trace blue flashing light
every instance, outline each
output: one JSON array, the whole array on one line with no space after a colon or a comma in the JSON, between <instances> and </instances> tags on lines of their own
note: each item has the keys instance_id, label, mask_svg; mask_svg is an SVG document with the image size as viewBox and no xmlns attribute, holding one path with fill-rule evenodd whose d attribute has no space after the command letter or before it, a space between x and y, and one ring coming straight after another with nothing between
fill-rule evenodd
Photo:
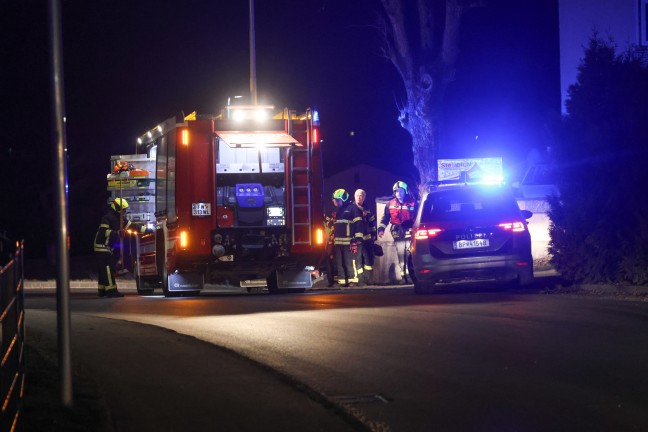
<instances>
[{"instance_id":1,"label":"blue flashing light","mask_svg":"<svg viewBox=\"0 0 648 432\"><path fill-rule=\"evenodd\" d=\"M485 175L476 183L479 184L496 185L500 185L504 184L504 177L500 175Z\"/></svg>"}]
</instances>

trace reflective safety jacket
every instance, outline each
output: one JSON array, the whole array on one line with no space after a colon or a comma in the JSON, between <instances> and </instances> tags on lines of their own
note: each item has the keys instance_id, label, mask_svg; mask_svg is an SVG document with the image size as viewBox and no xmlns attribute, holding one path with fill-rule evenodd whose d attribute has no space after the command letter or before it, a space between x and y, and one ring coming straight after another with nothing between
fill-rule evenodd
<instances>
[{"instance_id":1,"label":"reflective safety jacket","mask_svg":"<svg viewBox=\"0 0 648 432\"><path fill-rule=\"evenodd\" d=\"M408 220L414 220L416 216L416 205L415 201L411 199L407 199L402 203L396 198L392 198L386 206L385 211L378 226L378 232L384 231L389 223L391 223L392 227L390 231L395 240L400 240L411 237L411 229L406 231L401 227L402 223Z\"/></svg>"},{"instance_id":2,"label":"reflective safety jacket","mask_svg":"<svg viewBox=\"0 0 648 432\"><path fill-rule=\"evenodd\" d=\"M94 251L111 253L113 249L119 244L120 218L120 213L110 209L102 216L99 227L94 240ZM124 230L129 229L134 229L142 233L146 232L146 226L140 223L134 223L128 220L124 217L121 228Z\"/></svg>"},{"instance_id":3,"label":"reflective safety jacket","mask_svg":"<svg viewBox=\"0 0 648 432\"><path fill-rule=\"evenodd\" d=\"M362 214L363 222L363 239L366 241L372 240L376 240L376 217L371 210L367 209L363 207L359 207Z\"/></svg>"},{"instance_id":4,"label":"reflective safety jacket","mask_svg":"<svg viewBox=\"0 0 648 432\"><path fill-rule=\"evenodd\" d=\"M333 231L334 235L334 241L335 245L350 245L352 240L354 240L359 243L363 241L363 225L362 212L353 202L339 207L335 213L335 219Z\"/></svg>"}]
</instances>

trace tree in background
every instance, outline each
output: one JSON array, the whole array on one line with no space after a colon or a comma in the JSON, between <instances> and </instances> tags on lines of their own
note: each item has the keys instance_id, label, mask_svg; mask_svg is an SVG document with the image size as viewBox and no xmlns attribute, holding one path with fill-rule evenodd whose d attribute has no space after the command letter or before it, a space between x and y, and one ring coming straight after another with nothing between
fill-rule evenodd
<instances>
[{"instance_id":1,"label":"tree in background","mask_svg":"<svg viewBox=\"0 0 648 432\"><path fill-rule=\"evenodd\" d=\"M448 84L454 80L460 27L462 16L466 9L476 6L481 2L473 0L381 0L387 19L385 23L385 35L386 45L384 54L395 66L404 84L407 99L399 109L399 119L401 126L411 134L414 160L414 166L418 169L422 188L429 182L437 179L437 169L436 162L438 153L440 116L444 94Z\"/></svg>"},{"instance_id":2,"label":"tree in background","mask_svg":"<svg viewBox=\"0 0 648 432\"><path fill-rule=\"evenodd\" d=\"M648 70L645 56L635 47L617 56L613 42L603 40L595 34L590 40L579 68L576 83L570 87L566 104L567 114L564 118L562 139L557 152L561 178L559 183L560 197L550 199L551 237L550 250L553 265L566 278L575 282L598 283L606 282L644 284L648 283L648 182L645 175L648 170Z\"/></svg>"}]
</instances>

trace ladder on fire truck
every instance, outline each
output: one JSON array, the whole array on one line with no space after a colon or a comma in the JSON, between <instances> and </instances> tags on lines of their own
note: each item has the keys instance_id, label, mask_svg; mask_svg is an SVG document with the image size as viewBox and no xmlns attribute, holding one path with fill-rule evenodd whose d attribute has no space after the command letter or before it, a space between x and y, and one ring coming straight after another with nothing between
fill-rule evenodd
<instances>
[{"instance_id":1,"label":"ladder on fire truck","mask_svg":"<svg viewBox=\"0 0 648 432\"><path fill-rule=\"evenodd\" d=\"M291 205L293 218L292 229L292 234L293 244L298 245L312 245L311 194L310 178L311 176L311 160L312 138L310 134L311 127L310 110L307 114L308 120L308 131L305 138L303 147L294 146L290 150ZM292 136L292 112L287 112L288 132Z\"/></svg>"}]
</instances>

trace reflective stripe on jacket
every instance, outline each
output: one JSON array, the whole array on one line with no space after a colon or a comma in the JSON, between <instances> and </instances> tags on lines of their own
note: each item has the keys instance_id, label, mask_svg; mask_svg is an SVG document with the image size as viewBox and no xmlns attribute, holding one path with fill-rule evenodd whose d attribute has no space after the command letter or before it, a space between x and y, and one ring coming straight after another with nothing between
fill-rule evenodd
<instances>
[{"instance_id":1,"label":"reflective stripe on jacket","mask_svg":"<svg viewBox=\"0 0 648 432\"><path fill-rule=\"evenodd\" d=\"M363 236L363 223L362 214L359 208L354 203L350 203L339 208L336 213L335 221L333 230L334 234L334 243L337 245L349 245L352 239L354 239L361 243Z\"/></svg>"},{"instance_id":2,"label":"reflective stripe on jacket","mask_svg":"<svg viewBox=\"0 0 648 432\"><path fill-rule=\"evenodd\" d=\"M363 238L365 241L370 240L376 240L376 218L374 214L369 209L360 208L362 214L363 222Z\"/></svg>"},{"instance_id":3,"label":"reflective stripe on jacket","mask_svg":"<svg viewBox=\"0 0 648 432\"><path fill-rule=\"evenodd\" d=\"M394 240L399 240L406 239L411 237L411 228L405 231L401 225L404 221L416 219L416 203L411 198L402 203L399 202L397 198L392 198L385 207L385 211L378 226L378 231L380 232L384 231L389 223L391 223L392 227L390 231Z\"/></svg>"},{"instance_id":4,"label":"reflective stripe on jacket","mask_svg":"<svg viewBox=\"0 0 648 432\"><path fill-rule=\"evenodd\" d=\"M120 224L119 213L109 209L108 212L103 215L94 240L94 252L111 252L116 245L119 235Z\"/></svg>"},{"instance_id":5,"label":"reflective stripe on jacket","mask_svg":"<svg viewBox=\"0 0 648 432\"><path fill-rule=\"evenodd\" d=\"M385 229L389 223L396 225L401 224L405 221L416 218L416 203L410 199L402 203L399 202L397 198L392 198L385 208L385 211L378 227L379 228Z\"/></svg>"},{"instance_id":6,"label":"reflective stripe on jacket","mask_svg":"<svg viewBox=\"0 0 648 432\"><path fill-rule=\"evenodd\" d=\"M120 220L120 213L110 209L102 217L94 241L94 252L111 252L117 245L119 240ZM124 218L121 229L135 228L138 232L144 233L146 229L146 225L139 223L134 223Z\"/></svg>"}]
</instances>

